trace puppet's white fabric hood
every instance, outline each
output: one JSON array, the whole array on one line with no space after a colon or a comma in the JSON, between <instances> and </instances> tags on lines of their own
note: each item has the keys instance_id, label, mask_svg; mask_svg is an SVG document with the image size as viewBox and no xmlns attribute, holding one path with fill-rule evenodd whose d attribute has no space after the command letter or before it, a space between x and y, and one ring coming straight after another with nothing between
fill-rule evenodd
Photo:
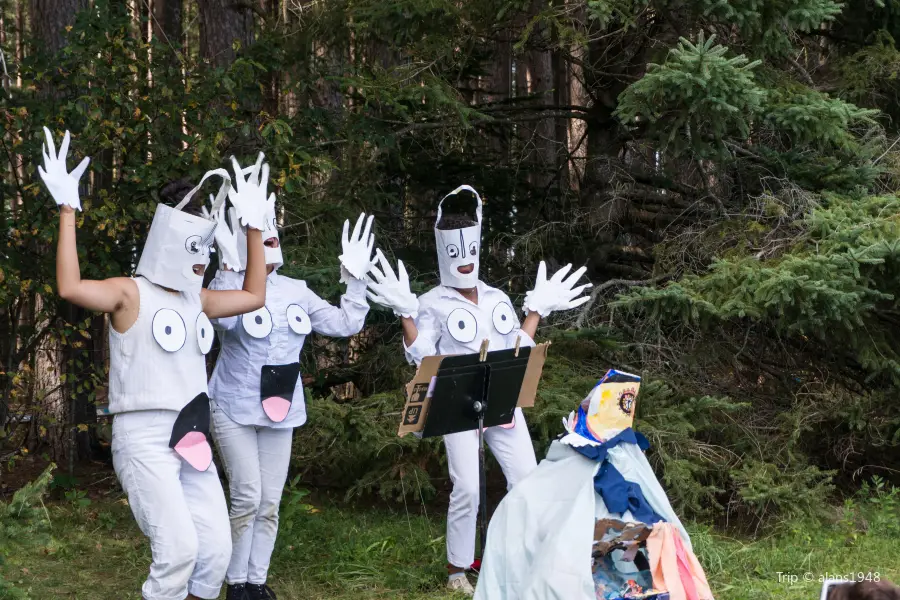
<instances>
[{"instance_id":1,"label":"puppet's white fabric hood","mask_svg":"<svg viewBox=\"0 0 900 600\"><path fill-rule=\"evenodd\" d=\"M214 202L212 214L225 199L232 180L224 169L216 169L206 173L197 186L188 192L177 206L158 205L135 273L157 285L177 291L200 293L204 276L193 273L193 266L198 264L209 265L210 251L216 226L215 221L183 212L184 208L208 178L216 174L224 179Z\"/></svg>"},{"instance_id":2,"label":"puppet's white fabric hood","mask_svg":"<svg viewBox=\"0 0 900 600\"><path fill-rule=\"evenodd\" d=\"M479 262L482 222L482 201L479 194L469 185L462 185L443 197L438 205L437 218L435 225L435 236L441 284L449 287L465 289L476 287L479 277ZM477 225L461 229L443 230L436 228L442 217L442 205L444 200L462 191L468 191L475 195L477 202L475 218ZM464 274L459 272L458 267L472 264L474 268L470 273Z\"/></svg>"},{"instance_id":3,"label":"puppet's white fabric hood","mask_svg":"<svg viewBox=\"0 0 900 600\"><path fill-rule=\"evenodd\" d=\"M591 557L595 520L611 517L634 521L630 512L620 515L611 514L595 489L593 478L601 464L581 455L568 446L554 440L544 461L504 497L489 524L486 548L474 600L592 600L596 598L591 568ZM691 550L690 539L641 449L633 443L623 443L609 450L608 459L622 474L625 480L639 485L652 508L678 530L687 549Z\"/></svg>"}]
</instances>

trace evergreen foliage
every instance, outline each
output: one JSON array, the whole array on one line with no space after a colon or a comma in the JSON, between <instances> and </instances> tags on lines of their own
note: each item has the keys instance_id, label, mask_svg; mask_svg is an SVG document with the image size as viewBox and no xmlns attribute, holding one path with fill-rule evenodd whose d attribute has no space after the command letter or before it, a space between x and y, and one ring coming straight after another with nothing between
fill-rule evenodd
<instances>
[{"instance_id":1,"label":"evergreen foliage","mask_svg":"<svg viewBox=\"0 0 900 600\"><path fill-rule=\"evenodd\" d=\"M105 381L103 322L71 313L53 294L56 215L35 174L43 125L72 131L74 154L94 157L78 229L83 277L131 274L161 187L171 179L198 176L236 156L266 152L281 207L286 275L304 278L320 296L337 300L340 224L363 210L376 214L378 244L406 263L419 293L438 282L432 232L436 198L464 182L477 187L486 201L481 275L508 292L518 307L538 264L586 263L595 294L583 310L553 317L538 334L554 341L536 407L526 413L539 455L560 429L560 422L610 366L643 374L637 426L652 439L651 459L680 510L709 519L741 516L758 525L774 515L815 509L823 495L844 493L875 475L897 477L900 419L895 399L900 381L898 278L900 59L895 41L900 32L892 4L825 0L548 1L340 0L255 15L254 44L234 44L235 60L224 65L203 55L192 2L181 41L146 34L153 19L115 0L96 0L74 22L61 52L51 57L21 29L13 32L29 51L18 55L3 48L12 84L0 94L5 158L0 216L0 417L11 444L63 454L72 429L84 434L91 425L64 407L92 402ZM378 494L391 501L428 501L447 482L441 442L395 437L404 384L413 373L402 357L400 327L392 313L373 307L365 330L351 341L311 338L301 358L308 381L309 423L296 435L294 467L305 483L338 488L347 496ZM46 356L60 356L61 375L52 379ZM4 6L4 24L17 22L15 11ZM27 414L33 426L13 426Z\"/></svg>"},{"instance_id":2,"label":"evergreen foliage","mask_svg":"<svg viewBox=\"0 0 900 600\"><path fill-rule=\"evenodd\" d=\"M3 567L4 557L20 551L22 542L35 545L45 544L49 540L50 520L49 514L43 503L43 499L52 480L52 473L56 466L52 464L35 480L28 483L16 491L9 503L0 502L0 568ZM30 596L28 591L5 579L0 570L0 600L29 600Z\"/></svg>"}]
</instances>

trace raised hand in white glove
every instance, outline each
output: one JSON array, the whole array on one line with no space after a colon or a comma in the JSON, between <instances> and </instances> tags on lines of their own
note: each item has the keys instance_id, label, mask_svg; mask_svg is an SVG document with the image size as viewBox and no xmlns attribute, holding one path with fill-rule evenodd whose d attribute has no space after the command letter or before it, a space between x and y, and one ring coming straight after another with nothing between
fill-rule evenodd
<instances>
[{"instance_id":1,"label":"raised hand in white glove","mask_svg":"<svg viewBox=\"0 0 900 600\"><path fill-rule=\"evenodd\" d=\"M85 157L71 172L67 172L66 161L70 140L70 133L66 130L58 155L57 155L53 137L49 129L44 127L46 142L42 146L44 167L38 166L38 171L49 192L58 206L66 205L76 210L82 210L78 190L79 181L90 161L90 157Z\"/></svg>"},{"instance_id":2,"label":"raised hand in white glove","mask_svg":"<svg viewBox=\"0 0 900 600\"><path fill-rule=\"evenodd\" d=\"M266 191L269 174L269 165L262 163L264 155L260 153L257 162L245 177L244 172L235 158L231 157L234 173L234 185L229 189L228 196L236 210L242 225L261 231L265 229L268 213L274 213L274 195L267 197Z\"/></svg>"},{"instance_id":3,"label":"raised hand in white glove","mask_svg":"<svg viewBox=\"0 0 900 600\"><path fill-rule=\"evenodd\" d=\"M370 215L367 221L365 213L361 213L351 235L349 235L349 219L344 222L342 238L342 253L339 257L342 267L341 283L349 283L348 275L363 281L372 263L372 252L374 244L374 234L370 233L374 217ZM362 225L365 220L365 226L364 231Z\"/></svg>"},{"instance_id":4,"label":"raised hand in white glove","mask_svg":"<svg viewBox=\"0 0 900 600\"><path fill-rule=\"evenodd\" d=\"M216 246L220 256L220 266L238 272L245 270L240 258L238 247L238 232L230 230L228 221L226 217L225 204L223 202L216 211L215 215L211 215L206 206L202 206L202 212L204 217L216 222L215 236ZM211 206L215 205L215 198L211 193L209 197ZM235 222L234 227L239 226Z\"/></svg>"},{"instance_id":5,"label":"raised hand in white glove","mask_svg":"<svg viewBox=\"0 0 900 600\"><path fill-rule=\"evenodd\" d=\"M589 296L577 297L585 290L593 285L589 283L577 287L573 287L585 272L587 267L581 267L566 278L573 265L569 264L559 270L548 280L546 274L546 263L542 260L539 265L536 284L534 289L526 293L524 303L523 303L526 314L532 311L536 312L542 317L548 317L552 312L576 308L589 300Z\"/></svg>"},{"instance_id":6,"label":"raised hand in white glove","mask_svg":"<svg viewBox=\"0 0 900 600\"><path fill-rule=\"evenodd\" d=\"M394 272L387 260L379 248L376 252L376 260L380 265L380 270L375 263L371 263L369 271L374 278L368 278L368 288L367 295L372 301L392 309L397 316L413 318L417 317L419 306L418 298L410 290L409 278L402 261L398 261L398 277Z\"/></svg>"}]
</instances>

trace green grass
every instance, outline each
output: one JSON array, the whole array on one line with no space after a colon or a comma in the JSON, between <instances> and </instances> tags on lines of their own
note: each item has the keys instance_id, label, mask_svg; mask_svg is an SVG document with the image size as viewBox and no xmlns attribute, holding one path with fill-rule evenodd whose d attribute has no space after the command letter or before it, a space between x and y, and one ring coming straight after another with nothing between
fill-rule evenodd
<instances>
[{"instance_id":1,"label":"green grass","mask_svg":"<svg viewBox=\"0 0 900 600\"><path fill-rule=\"evenodd\" d=\"M363 508L323 501L311 513L294 497L285 504L283 524L271 570L270 582L283 600L388 598L406 600L449 597L441 590L444 579L444 527L441 508L430 508L427 516L385 507ZM881 491L858 503L849 502L823 519L802 519L788 522L753 540L732 538L699 526L690 527L693 543L718 600L751 600L767 598L806 600L818 598L819 583L804 580L807 572L814 578L828 573L878 572L881 578L900 581L900 494ZM135 598L150 561L149 548L133 522L128 508L118 492L88 498L77 492L47 506L52 523L50 539L17 539L0 569L5 578L37 600L60 598L102 600ZM799 576L792 585L787 574Z\"/></svg>"}]
</instances>

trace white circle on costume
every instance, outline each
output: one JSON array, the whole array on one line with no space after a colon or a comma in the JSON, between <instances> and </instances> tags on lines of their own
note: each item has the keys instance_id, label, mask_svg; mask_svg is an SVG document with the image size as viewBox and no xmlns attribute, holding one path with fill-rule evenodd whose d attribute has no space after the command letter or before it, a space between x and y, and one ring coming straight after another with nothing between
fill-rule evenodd
<instances>
[{"instance_id":1,"label":"white circle on costume","mask_svg":"<svg viewBox=\"0 0 900 600\"><path fill-rule=\"evenodd\" d=\"M452 337L457 341L463 343L467 343L472 341L476 338L478 328L476 319L468 310L461 308L456 308L449 314L446 325Z\"/></svg>"},{"instance_id":2,"label":"white circle on costume","mask_svg":"<svg viewBox=\"0 0 900 600\"><path fill-rule=\"evenodd\" d=\"M242 315L242 324L245 330L250 335L255 338L260 339L267 337L271 332L273 324L272 317L268 310L265 306L255 311Z\"/></svg>"},{"instance_id":3,"label":"white circle on costume","mask_svg":"<svg viewBox=\"0 0 900 600\"><path fill-rule=\"evenodd\" d=\"M202 354L206 355L211 349L214 338L214 329L209 319L204 312L200 312L196 322L196 330L198 345Z\"/></svg>"},{"instance_id":4,"label":"white circle on costume","mask_svg":"<svg viewBox=\"0 0 900 600\"><path fill-rule=\"evenodd\" d=\"M516 319L514 312L509 303L505 302L499 302L495 307L492 314L493 325L498 332L504 335L508 334L513 330Z\"/></svg>"},{"instance_id":5,"label":"white circle on costume","mask_svg":"<svg viewBox=\"0 0 900 600\"><path fill-rule=\"evenodd\" d=\"M290 304L287 309L287 317L289 326L293 332L299 335L308 335L312 331L310 317L303 308L296 304Z\"/></svg>"},{"instance_id":6,"label":"white circle on costume","mask_svg":"<svg viewBox=\"0 0 900 600\"><path fill-rule=\"evenodd\" d=\"M152 332L155 340L166 352L176 352L184 346L186 339L186 329L184 321L180 314L174 310L170 309L159 309L153 317L152 326Z\"/></svg>"}]
</instances>

